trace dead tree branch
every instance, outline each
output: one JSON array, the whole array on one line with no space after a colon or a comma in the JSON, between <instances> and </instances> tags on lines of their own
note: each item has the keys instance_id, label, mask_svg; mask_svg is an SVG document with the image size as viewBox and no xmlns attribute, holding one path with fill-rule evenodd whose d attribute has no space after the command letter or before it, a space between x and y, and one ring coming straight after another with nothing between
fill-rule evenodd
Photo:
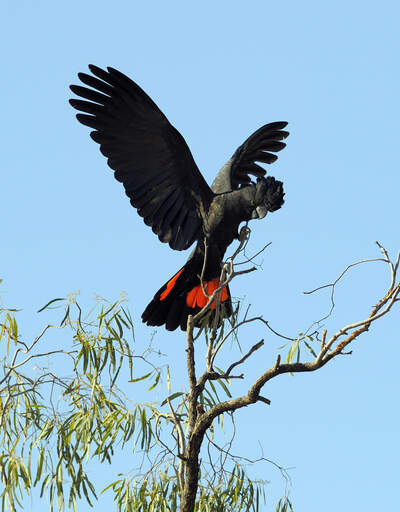
<instances>
[{"instance_id":1,"label":"dead tree branch","mask_svg":"<svg viewBox=\"0 0 400 512\"><path fill-rule=\"evenodd\" d=\"M282 363L280 354L273 365L259 376L248 389L245 395L218 403L206 411L201 410L201 414L197 414L198 399L208 380L234 378L231 374L233 369L243 363L255 352L263 346L264 339L257 343L240 359L229 366L224 374L213 371L213 364L217 354L231 334L241 325L258 320L262 322L277 335L295 343L299 343L299 338L288 338L274 331L262 317L247 318L247 310L244 320L238 323L215 344L216 334L213 329L209 342L207 354L207 369L196 382L194 367L193 329L195 322L204 315L223 288L237 275L253 271L254 267L238 272L234 271L233 258L224 265L219 288L211 295L205 308L196 316L189 319L187 335L188 353L188 367L190 390L189 395L189 430L185 456L185 486L181 504L181 512L193 511L197 489L199 465L199 455L204 436L215 418L225 413L229 413L257 402L270 404L270 400L261 395L261 391L268 382L279 375L317 371L339 354L344 354L343 350L370 328L371 324L389 313L394 304L400 300L400 282L398 275L400 260L400 251L393 264L384 247L377 243L384 257L364 260L349 265L334 282L305 293L312 293L326 287L332 287L331 297L332 305L330 315L334 307L334 295L335 287L348 270L362 263L382 261L388 265L390 272L390 284L384 296L378 300L367 317L361 320L344 326L328 338L326 329L322 333L319 351L310 362L290 362ZM245 246L245 237L239 247ZM234 258L240 253L239 249L234 254ZM234 377L243 379L243 375Z\"/></svg>"}]
</instances>

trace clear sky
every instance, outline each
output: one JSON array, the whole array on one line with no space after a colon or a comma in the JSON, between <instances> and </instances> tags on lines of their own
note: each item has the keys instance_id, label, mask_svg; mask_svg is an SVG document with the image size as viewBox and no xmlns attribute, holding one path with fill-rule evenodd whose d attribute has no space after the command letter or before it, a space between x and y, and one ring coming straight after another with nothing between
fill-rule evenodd
<instances>
[{"instance_id":1,"label":"clear sky","mask_svg":"<svg viewBox=\"0 0 400 512\"><path fill-rule=\"evenodd\" d=\"M288 120L291 134L277 162L267 170L285 183L286 201L283 209L254 224L251 245L255 251L271 240L272 244L263 258L263 270L235 280L231 293L246 300L277 329L291 336L301 332L330 309L328 293L308 297L301 292L332 281L349 262L380 256L374 243L377 239L392 253L400 249L398 152L399 88L399 7L395 1L225 1L74 1L64 2L3 0L0 7L1 29L1 243L0 254L3 304L24 309L26 337L36 335L45 318L34 318L36 309L51 299L80 289L82 302L88 304L95 293L114 300L124 289L129 297L138 340L146 342L154 330L140 324L140 314L157 289L181 266L187 256L161 244L132 208L85 128L78 124L68 102L70 83L77 83L76 72L87 70L87 63L116 67L133 78L149 93L186 140L208 182L250 133L266 122ZM397 501L399 446L398 370L399 309L377 324L353 346L353 355L339 359L315 374L279 377L264 390L273 405L258 404L237 415L237 424L241 432L234 451L249 456L259 455L257 440L262 442L265 456L292 468L292 498L296 511L390 510ZM356 269L337 290L337 309L326 328L335 329L366 315L389 281L381 263ZM242 330L241 342L244 349L264 337L267 346L246 368L248 383L273 362L279 342L259 326ZM184 338L181 332L167 333L160 329L154 340L175 366L177 388L184 388ZM273 509L284 488L279 475L269 464L254 470L255 475L270 481L268 511ZM109 510L112 502L105 498L94 509ZM228 349L221 357L221 363L233 361ZM232 394L246 389L234 384ZM45 509L37 502L32 511Z\"/></svg>"}]
</instances>

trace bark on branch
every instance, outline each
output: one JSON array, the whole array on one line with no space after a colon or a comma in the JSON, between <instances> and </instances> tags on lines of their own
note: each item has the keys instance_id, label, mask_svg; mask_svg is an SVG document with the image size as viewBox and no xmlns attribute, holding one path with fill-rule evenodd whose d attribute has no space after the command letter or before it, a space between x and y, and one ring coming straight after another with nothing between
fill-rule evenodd
<instances>
[{"instance_id":1,"label":"bark on branch","mask_svg":"<svg viewBox=\"0 0 400 512\"><path fill-rule=\"evenodd\" d=\"M399 301L400 289L400 282L397 275L400 263L400 251L394 263L390 260L387 251L377 242L384 258L377 258L369 261L384 261L389 267L391 276L389 288L383 297L379 300L365 319L346 325L327 338L327 331L323 330L319 351L311 362L289 362L281 363L280 354L273 365L259 376L249 388L247 394L216 404L205 412L198 402L199 397L209 380L236 378L242 378L243 375L231 376L232 370L243 363L255 352L263 346L264 340L254 344L242 358L235 362L231 363L225 373L216 372L213 368L215 357L230 335L240 326L251 321L260 320L271 330L268 322L259 317L247 319L247 311L244 321L238 323L223 337L217 343L215 329L210 337L207 355L207 370L196 381L194 354L193 335L193 327L196 321L208 310L223 288L237 275L255 270L253 268L235 273L232 258L221 275L220 288L213 293L204 309L195 317L189 317L187 335L188 370L190 389L188 397L189 423L189 432L184 461L185 469L185 481L181 504L181 512L190 512L194 510L198 482L199 462L200 449L205 435L215 418L225 413L230 413L254 403L259 402L270 404L270 400L261 395L261 391L268 382L277 376L289 373L298 373L315 371L321 368L335 357L342 354L345 348L370 328L371 324L388 313L395 303ZM331 300L334 307L333 297L334 288L338 282L348 270L356 265L367 261L363 261L348 266L332 284L332 289ZM294 343L298 343L299 339L286 337L276 334ZM241 251L236 251L235 256Z\"/></svg>"}]
</instances>

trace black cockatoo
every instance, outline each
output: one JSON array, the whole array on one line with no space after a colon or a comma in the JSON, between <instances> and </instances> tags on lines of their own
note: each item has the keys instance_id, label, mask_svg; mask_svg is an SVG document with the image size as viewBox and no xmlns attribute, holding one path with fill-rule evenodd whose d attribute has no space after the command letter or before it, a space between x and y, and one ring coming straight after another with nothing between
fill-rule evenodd
<instances>
[{"instance_id":1,"label":"black cockatoo","mask_svg":"<svg viewBox=\"0 0 400 512\"><path fill-rule=\"evenodd\" d=\"M122 182L131 203L162 242L167 242L174 250L186 250L196 241L197 245L186 263L154 296L142 315L142 320L150 326L165 325L167 330L186 329L188 315L197 313L208 301L199 282L203 267L206 238L207 242L207 260L203 275L203 284L209 296L218 287L222 262L226 249L238 235L238 227L241 222L265 217L266 213L278 210L283 203L283 184L272 177L264 178L266 170L254 162L270 164L278 158L275 154L286 146L282 141L287 137L286 122L276 122L264 125L249 137L235 152L219 173L210 188L200 172L184 139L145 92L132 80L114 68L108 67L106 71L91 64L89 68L92 74L79 73L78 77L87 87L72 85L71 90L83 99L70 99L71 106L84 113L77 114L78 121L94 130L90 135L98 144L117 180ZM221 317L229 317L232 313L230 293L227 285L220 294ZM210 309L209 323L216 307L215 300ZM258 180L254 183L249 175L255 176Z\"/></svg>"}]
</instances>

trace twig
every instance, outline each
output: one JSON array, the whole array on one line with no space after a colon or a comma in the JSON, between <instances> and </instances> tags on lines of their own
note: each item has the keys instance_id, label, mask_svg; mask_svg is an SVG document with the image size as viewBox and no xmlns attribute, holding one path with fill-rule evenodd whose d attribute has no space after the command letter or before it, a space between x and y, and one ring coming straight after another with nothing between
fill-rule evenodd
<instances>
[{"instance_id":1,"label":"twig","mask_svg":"<svg viewBox=\"0 0 400 512\"><path fill-rule=\"evenodd\" d=\"M260 400L260 392L263 387L268 381L277 376L286 373L308 372L317 370L322 367L330 360L334 357L342 353L344 348L355 339L368 330L371 323L388 313L400 294L400 282L390 287L385 296L377 302L369 316L364 320L347 325L332 335L326 344L326 330L323 333L320 352L313 361L304 363L291 363L281 364L279 354L273 367L264 372L254 383L250 388L247 394L237 398L217 404L206 412L199 420L196 425L195 434L200 435L210 426L214 418L226 412L232 412L237 409L247 406L258 401L264 401L262 396ZM346 334L347 338L338 344L333 350L329 351L337 340ZM396 281L396 274L395 265L390 267L395 277L394 283Z\"/></svg>"},{"instance_id":2,"label":"twig","mask_svg":"<svg viewBox=\"0 0 400 512\"><path fill-rule=\"evenodd\" d=\"M307 330L308 332L314 325L318 325L325 320L330 317L335 307L334 297L335 289L336 285L342 278L351 268L359 265L365 263L380 261L387 263L386 259L380 258L375 258L371 259L367 259L358 261L347 266L333 283L332 283L318 287L310 291L304 291L303 293L307 295L312 294L323 289L328 288L332 288L330 298L331 303L331 307L329 311L325 316L314 322L311 325Z\"/></svg>"},{"instance_id":3,"label":"twig","mask_svg":"<svg viewBox=\"0 0 400 512\"><path fill-rule=\"evenodd\" d=\"M54 325L47 325L42 331L34 340L30 346L26 349L19 348L15 351L8 371L5 375L0 381L0 385L7 380L11 373L13 369L19 365L15 366L16 360L19 354L22 353L29 353L44 335L49 328L62 328L62 327Z\"/></svg>"},{"instance_id":4,"label":"twig","mask_svg":"<svg viewBox=\"0 0 400 512\"><path fill-rule=\"evenodd\" d=\"M399 264L400 258L400 250L399 252L394 266L392 262L393 261L391 261L385 248L377 241L376 242L377 246L379 247L381 251L384 256L385 261L389 264L391 271L391 283L389 289L393 288L395 283L396 275Z\"/></svg>"},{"instance_id":5,"label":"twig","mask_svg":"<svg viewBox=\"0 0 400 512\"><path fill-rule=\"evenodd\" d=\"M268 399L260 395L258 397L258 401L261 401L267 404L267 405L271 405L271 401Z\"/></svg>"},{"instance_id":6,"label":"twig","mask_svg":"<svg viewBox=\"0 0 400 512\"><path fill-rule=\"evenodd\" d=\"M231 371L237 366L241 364L248 358L257 350L261 348L264 344L264 340L261 340L261 341L254 345L253 346L240 360L235 362L231 364L226 372L225 371L226 375L230 375Z\"/></svg>"},{"instance_id":7,"label":"twig","mask_svg":"<svg viewBox=\"0 0 400 512\"><path fill-rule=\"evenodd\" d=\"M250 262L254 263L253 260L258 256L265 251L265 249L269 247L272 243L273 242L270 242L267 244L260 250L255 254L253 256L249 257L245 261L236 263L234 264L237 266L245 264L247 264Z\"/></svg>"}]
</instances>

